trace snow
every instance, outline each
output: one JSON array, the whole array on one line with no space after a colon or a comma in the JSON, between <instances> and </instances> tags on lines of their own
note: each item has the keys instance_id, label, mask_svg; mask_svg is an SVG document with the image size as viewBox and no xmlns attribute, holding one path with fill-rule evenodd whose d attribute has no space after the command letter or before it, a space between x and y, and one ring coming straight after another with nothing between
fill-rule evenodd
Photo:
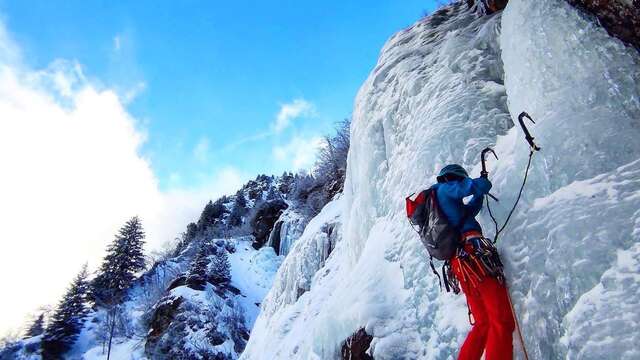
<instances>
[{"instance_id":1,"label":"snow","mask_svg":"<svg viewBox=\"0 0 640 360\"><path fill-rule=\"evenodd\" d=\"M131 340L123 342L118 342L112 346L110 357L115 360L140 360L147 359L144 355L144 343L139 340ZM107 357L100 346L92 348L82 355L82 360L103 360Z\"/></svg>"},{"instance_id":2,"label":"snow","mask_svg":"<svg viewBox=\"0 0 640 360\"><path fill-rule=\"evenodd\" d=\"M469 328L464 297L442 293L428 266L426 253L404 216L404 196L433 184L436 172L447 163L460 163L478 177L480 149L492 145L501 159L489 161L490 177L501 202L492 206L499 220L504 219L519 190L529 150L521 130L513 121L521 111L527 111L537 122L528 126L543 150L535 155L525 194L498 246L504 260L510 289L529 353L532 359L568 359L638 358L639 320L638 242L640 234L640 126L640 60L636 51L626 47L562 0L511 0L505 12L481 17L461 3L448 6L391 37L383 49L378 62L357 96L354 109L345 193L339 201L331 203L309 225L291 249L277 275L242 359L337 359L342 341L363 326L374 338L370 351L375 359L453 359ZM334 250L320 262L320 244L325 243L324 223L339 229ZM488 236L494 235L489 217L484 211L479 218Z\"/></svg>"},{"instance_id":3,"label":"snow","mask_svg":"<svg viewBox=\"0 0 640 360\"><path fill-rule=\"evenodd\" d=\"M640 314L637 310L640 287L640 276L637 271L640 267L640 244L636 243L628 250L618 250L615 265L605 272L597 285L582 295L574 307L566 316L563 324L566 330L561 340L561 344L568 349L567 358L593 359L613 358L620 359L640 359L640 349L638 345L639 335L637 330L640 323ZM617 314L614 319L611 319L612 314Z\"/></svg>"},{"instance_id":4,"label":"snow","mask_svg":"<svg viewBox=\"0 0 640 360\"><path fill-rule=\"evenodd\" d=\"M229 261L231 265L232 285L236 287L240 290L242 295L237 298L238 302L243 306L247 328L251 329L260 311L259 304L261 304L264 298L271 287L276 273L282 261L283 257L278 257L272 247L264 247L257 251L251 247L251 239L238 239L236 243L236 252L229 255Z\"/></svg>"}]
</instances>

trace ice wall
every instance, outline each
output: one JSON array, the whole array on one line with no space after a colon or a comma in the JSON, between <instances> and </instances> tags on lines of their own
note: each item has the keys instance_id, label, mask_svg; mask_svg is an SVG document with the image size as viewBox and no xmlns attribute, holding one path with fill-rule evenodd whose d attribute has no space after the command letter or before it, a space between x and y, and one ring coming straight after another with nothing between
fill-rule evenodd
<instances>
[{"instance_id":1,"label":"ice wall","mask_svg":"<svg viewBox=\"0 0 640 360\"><path fill-rule=\"evenodd\" d=\"M640 145L639 64L638 53L625 47L561 0L511 0L505 12L483 17L468 10L464 2L453 4L393 36L382 50L378 63L360 90L354 108L350 150L340 228L340 240L325 263L306 265L318 249L308 245L322 228L309 226L298 243L293 246L267 297L243 359L338 359L340 343L361 326L374 336L370 351L376 359L446 359L454 356L469 328L463 297L442 293L428 267L426 252L404 218L404 197L433 183L437 170L450 161L462 164L478 176L479 151L488 144L495 147L501 161L490 163L490 174L501 203L493 206L502 220L518 189L529 151L521 133L510 117L526 109L538 122L530 128L544 149L536 155L526 194L499 246L507 266L507 274L532 359L599 359L608 354L616 358L637 358L639 313L638 240L640 233ZM302 296L291 296L292 285L301 278L311 281ZM484 213L479 217L488 235L492 235L491 224Z\"/></svg>"},{"instance_id":2,"label":"ice wall","mask_svg":"<svg viewBox=\"0 0 640 360\"><path fill-rule=\"evenodd\" d=\"M523 317L528 346L536 358L631 359L640 357L639 341L640 311L635 305L640 299L638 290L640 278L628 275L637 265L640 224L640 141L640 62L637 51L624 46L591 20L560 0L530 1L512 0L504 12L501 43L509 108L513 116L525 108L538 120L533 129L544 150L534 159L534 178L527 190L527 196L510 230L502 240L502 249L508 262L513 296ZM494 178L500 193L513 194L519 180L510 174L521 173L527 153L512 137L522 137L514 132L498 140L497 150L505 155L498 164Z\"/></svg>"}]
</instances>

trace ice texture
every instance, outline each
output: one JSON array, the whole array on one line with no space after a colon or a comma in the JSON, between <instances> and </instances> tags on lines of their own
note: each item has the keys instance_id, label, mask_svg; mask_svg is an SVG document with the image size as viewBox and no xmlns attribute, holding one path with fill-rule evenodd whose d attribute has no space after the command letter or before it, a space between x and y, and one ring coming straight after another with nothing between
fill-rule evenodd
<instances>
[{"instance_id":1,"label":"ice texture","mask_svg":"<svg viewBox=\"0 0 640 360\"><path fill-rule=\"evenodd\" d=\"M270 234L269 238L266 245L274 248L277 246L278 255L287 255L291 247L294 243L302 234L308 222L308 217L300 213L299 210L293 209L290 205L280 216L274 225L274 228Z\"/></svg>"},{"instance_id":2,"label":"ice texture","mask_svg":"<svg viewBox=\"0 0 640 360\"><path fill-rule=\"evenodd\" d=\"M342 212L343 200L337 199L326 205L319 214L310 221L301 237L294 244L289 255L280 267L277 273L272 287L262 304L260 315L251 332L259 335L250 337L247 347L251 347L251 354L245 350L242 358L279 359L286 359L291 356L295 357L299 348L273 346L274 343L295 344L299 342L296 338L308 336L305 326L305 317L298 317L298 313L305 312L302 308L306 302L302 300L305 293L309 291L317 271L323 267L327 258L335 245L339 229L336 228ZM305 298L311 301L320 301L319 297ZM329 269L325 269L325 274L331 273Z\"/></svg>"},{"instance_id":3,"label":"ice texture","mask_svg":"<svg viewBox=\"0 0 640 360\"><path fill-rule=\"evenodd\" d=\"M360 90L354 106L346 184L340 207L342 213L328 216L324 210L310 225L288 254L266 298L242 359L336 359L343 340L361 327L374 337L370 351L375 359L454 359L469 328L464 298L441 292L428 266L428 255L404 217L404 197L433 183L437 171L447 163L459 163L479 176L479 151L486 146L494 146L501 160L489 162L490 177L501 202L493 207L499 220L503 220L517 194L529 151L522 132L513 122L521 111L528 111L538 123L528 125L543 149L535 155L526 192L498 246L506 265L510 288L531 359L637 359L640 340L639 308L640 164L640 60L637 53L610 36L594 22L560 0L510 0L505 12L483 17L459 2L448 6L393 36L383 48L378 63ZM323 238L321 224L329 218L338 219L337 245L324 262L317 261L319 251L313 240ZM493 236L493 228L486 211L478 217L488 236Z\"/></svg>"},{"instance_id":4,"label":"ice texture","mask_svg":"<svg viewBox=\"0 0 640 360\"><path fill-rule=\"evenodd\" d=\"M524 319L523 326L529 350L536 358L623 359L637 358L640 338L638 278L624 277L626 285L622 290L617 274L624 271L617 262L621 252L637 254L640 208L640 141L640 62L637 52L611 37L593 21L560 0L530 1L512 0L504 13L501 41L509 108L514 117L525 109L538 121L532 127L543 150L534 158L533 177L527 189L527 195L508 232L501 241L512 284L512 295ZM498 141L497 149L503 155L493 178L501 193L513 194L520 180L510 173L521 173L528 153L518 141L523 135L514 129L508 136ZM595 300L599 303L597 315L588 304ZM610 301L612 306L603 306Z\"/></svg>"}]
</instances>

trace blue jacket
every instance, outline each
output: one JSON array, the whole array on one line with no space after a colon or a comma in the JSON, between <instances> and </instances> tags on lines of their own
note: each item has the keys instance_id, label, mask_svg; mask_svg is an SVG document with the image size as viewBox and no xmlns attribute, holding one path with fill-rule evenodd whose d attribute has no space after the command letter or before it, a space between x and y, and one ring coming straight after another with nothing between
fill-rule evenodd
<instances>
[{"instance_id":1,"label":"blue jacket","mask_svg":"<svg viewBox=\"0 0 640 360\"><path fill-rule=\"evenodd\" d=\"M444 183L438 183L433 186L436 190L437 199L442 210L451 224L459 228L463 232L474 230L482 231L480 224L475 220L475 216L480 212L483 204L483 195L489 192L492 185L488 179L480 177L475 179L467 178L460 181L452 181ZM472 197L469 202L465 205L462 199L471 195ZM467 213L467 217L461 227L460 222Z\"/></svg>"}]
</instances>

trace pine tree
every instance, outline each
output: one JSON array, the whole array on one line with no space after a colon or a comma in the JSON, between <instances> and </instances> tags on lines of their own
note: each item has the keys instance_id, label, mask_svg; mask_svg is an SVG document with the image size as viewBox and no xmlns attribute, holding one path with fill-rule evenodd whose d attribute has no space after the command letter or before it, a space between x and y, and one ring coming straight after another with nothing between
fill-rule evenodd
<instances>
[{"instance_id":1,"label":"pine tree","mask_svg":"<svg viewBox=\"0 0 640 360\"><path fill-rule=\"evenodd\" d=\"M236 205L242 208L247 208L247 202L243 192L242 191L238 191L235 196L235 205Z\"/></svg>"},{"instance_id":2,"label":"pine tree","mask_svg":"<svg viewBox=\"0 0 640 360\"><path fill-rule=\"evenodd\" d=\"M44 332L44 313L40 313L38 316L32 323L27 330L24 338L28 338L40 335Z\"/></svg>"},{"instance_id":3,"label":"pine tree","mask_svg":"<svg viewBox=\"0 0 640 360\"><path fill-rule=\"evenodd\" d=\"M197 223L199 231L204 232L208 228L216 224L223 215L225 211L225 207L220 199L215 202L209 201L205 207Z\"/></svg>"},{"instance_id":4,"label":"pine tree","mask_svg":"<svg viewBox=\"0 0 640 360\"><path fill-rule=\"evenodd\" d=\"M291 190L291 187L294 180L294 177L292 173L290 173L284 172L280 178L279 184L278 186L278 190L281 194L288 195Z\"/></svg>"},{"instance_id":5,"label":"pine tree","mask_svg":"<svg viewBox=\"0 0 640 360\"><path fill-rule=\"evenodd\" d=\"M68 351L74 343L83 326L84 320L88 312L87 303L88 284L87 281L87 267L85 264L81 271L75 278L61 301L55 311L45 331L42 342L42 355L43 359L60 359L62 354Z\"/></svg>"},{"instance_id":6,"label":"pine tree","mask_svg":"<svg viewBox=\"0 0 640 360\"><path fill-rule=\"evenodd\" d=\"M194 259L189 270L186 275L186 279L187 285L193 289L198 290L202 290L207 279L208 271L208 266L210 261L208 257L211 251L211 243L207 241L203 242Z\"/></svg>"},{"instance_id":7,"label":"pine tree","mask_svg":"<svg viewBox=\"0 0 640 360\"><path fill-rule=\"evenodd\" d=\"M219 284L226 284L230 282L231 278L230 269L230 265L227 253L224 248L217 248L216 253L211 265L211 277L214 283Z\"/></svg>"},{"instance_id":8,"label":"pine tree","mask_svg":"<svg viewBox=\"0 0 640 360\"><path fill-rule=\"evenodd\" d=\"M185 234L185 240L187 243L191 241L196 237L197 233L197 229L198 229L196 224L192 222L187 225L187 230Z\"/></svg>"},{"instance_id":9,"label":"pine tree","mask_svg":"<svg viewBox=\"0 0 640 360\"><path fill-rule=\"evenodd\" d=\"M125 290L129 288L135 278L135 274L145 268L145 261L143 249L145 235L139 218L136 216L129 220L119 231L113 243L109 246L98 275L92 284L93 295L96 302L101 305L113 304L119 301Z\"/></svg>"},{"instance_id":10,"label":"pine tree","mask_svg":"<svg viewBox=\"0 0 640 360\"><path fill-rule=\"evenodd\" d=\"M242 218L247 212L247 203L243 193L240 191L236 194L233 207L228 219L228 223L229 227L236 227L242 225Z\"/></svg>"},{"instance_id":11,"label":"pine tree","mask_svg":"<svg viewBox=\"0 0 640 360\"><path fill-rule=\"evenodd\" d=\"M282 198L280 194L277 192L275 187L271 186L270 185L266 198L267 201L278 200Z\"/></svg>"}]
</instances>

